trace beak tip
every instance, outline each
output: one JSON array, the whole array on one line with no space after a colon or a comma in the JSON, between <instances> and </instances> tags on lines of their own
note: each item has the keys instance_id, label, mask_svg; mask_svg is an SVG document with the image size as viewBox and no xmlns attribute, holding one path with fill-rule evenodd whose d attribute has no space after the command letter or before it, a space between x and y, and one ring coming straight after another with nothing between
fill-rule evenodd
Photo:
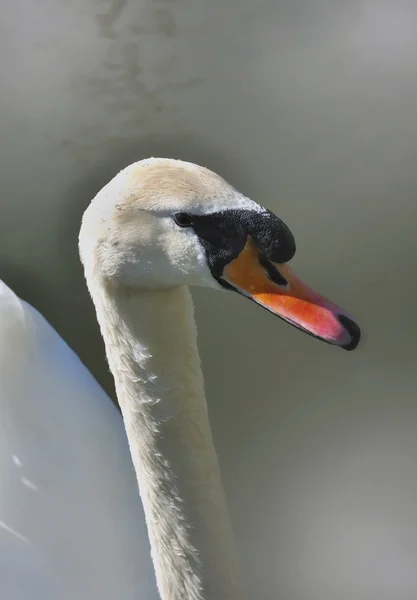
<instances>
[{"instance_id":1,"label":"beak tip","mask_svg":"<svg viewBox=\"0 0 417 600\"><path fill-rule=\"evenodd\" d=\"M355 350L358 346L360 342L361 336L361 331L357 323L350 318L345 315L339 315L338 318L339 321L349 334L350 338L349 342L341 346L345 350L350 351Z\"/></svg>"}]
</instances>

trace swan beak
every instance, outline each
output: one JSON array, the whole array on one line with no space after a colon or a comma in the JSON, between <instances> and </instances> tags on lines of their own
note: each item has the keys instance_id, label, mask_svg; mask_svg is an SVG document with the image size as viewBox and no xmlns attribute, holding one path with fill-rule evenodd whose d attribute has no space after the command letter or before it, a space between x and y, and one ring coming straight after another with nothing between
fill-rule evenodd
<instances>
[{"instance_id":1,"label":"swan beak","mask_svg":"<svg viewBox=\"0 0 417 600\"><path fill-rule=\"evenodd\" d=\"M240 254L225 267L221 278L226 284L292 325L314 337L347 350L353 350L358 346L361 334L359 326L353 320L344 310L318 294L307 286L296 276L288 265L275 263L266 258L257 247L252 238L249 237L247 242Z\"/></svg>"}]
</instances>

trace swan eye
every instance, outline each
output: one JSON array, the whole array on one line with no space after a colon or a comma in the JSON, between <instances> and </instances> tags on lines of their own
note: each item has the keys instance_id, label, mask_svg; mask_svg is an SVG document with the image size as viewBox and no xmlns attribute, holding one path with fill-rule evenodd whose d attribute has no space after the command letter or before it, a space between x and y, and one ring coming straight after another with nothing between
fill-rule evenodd
<instances>
[{"instance_id":1,"label":"swan eye","mask_svg":"<svg viewBox=\"0 0 417 600\"><path fill-rule=\"evenodd\" d=\"M187 213L181 212L173 215L173 218L176 224L181 227L188 227L192 226L193 222L193 216Z\"/></svg>"}]
</instances>

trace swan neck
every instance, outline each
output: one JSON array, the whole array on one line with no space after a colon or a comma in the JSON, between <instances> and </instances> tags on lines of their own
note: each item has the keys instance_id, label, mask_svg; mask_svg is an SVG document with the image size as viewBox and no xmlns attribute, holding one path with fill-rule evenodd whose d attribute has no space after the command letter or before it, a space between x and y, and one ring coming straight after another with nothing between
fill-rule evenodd
<instances>
[{"instance_id":1,"label":"swan neck","mask_svg":"<svg viewBox=\"0 0 417 600\"><path fill-rule=\"evenodd\" d=\"M121 407L146 518L158 588L162 600L241 600L243 596L233 537L222 487L217 458L213 444L205 399L191 296L187 287L172 288L162 291L115 290L102 285L91 289L111 371L114 375L117 396Z\"/></svg>"}]
</instances>

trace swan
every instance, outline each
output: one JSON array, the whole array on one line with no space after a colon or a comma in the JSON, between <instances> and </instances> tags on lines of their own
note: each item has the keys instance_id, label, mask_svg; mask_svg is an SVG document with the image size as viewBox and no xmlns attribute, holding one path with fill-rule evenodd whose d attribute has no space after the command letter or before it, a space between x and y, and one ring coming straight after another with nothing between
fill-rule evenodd
<instances>
[{"instance_id":1,"label":"swan","mask_svg":"<svg viewBox=\"0 0 417 600\"><path fill-rule=\"evenodd\" d=\"M93 302L122 414L145 516L158 590L162 600L238 600L244 597L244 588L211 433L197 343L197 334L189 286L203 286L242 295L310 335L347 350L354 350L360 341L360 329L349 314L313 291L298 279L287 264L295 252L295 241L290 229L272 212L239 192L218 175L202 166L174 159L150 158L132 164L116 175L93 199L83 215L79 238L79 249L87 286Z\"/></svg>"}]
</instances>

